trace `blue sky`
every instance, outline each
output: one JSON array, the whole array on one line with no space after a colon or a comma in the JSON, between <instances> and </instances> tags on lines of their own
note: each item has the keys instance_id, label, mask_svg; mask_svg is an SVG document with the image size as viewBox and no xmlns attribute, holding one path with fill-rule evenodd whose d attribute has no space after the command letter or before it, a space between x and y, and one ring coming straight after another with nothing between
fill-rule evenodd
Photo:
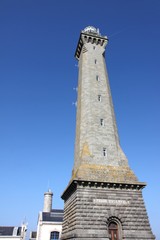
<instances>
[{"instance_id":1,"label":"blue sky","mask_svg":"<svg viewBox=\"0 0 160 240\"><path fill-rule=\"evenodd\" d=\"M90 24L99 28L102 35L108 35L109 41L106 52L106 59L121 145L128 158L131 167L141 181L147 182L147 186L143 191L144 200L154 234L160 239L160 232L159 228L160 216L159 212L160 186L159 162L160 156L159 150L160 142L160 113L159 109L160 95L160 0L102 0L98 2L94 0L83 1L29 0L24 1L18 0L0 0L0 122L0 189L1 193L0 204L0 225L19 225L26 218L32 231L36 228L38 213L43 207L43 194L49 187L54 191L53 208L63 208L63 202L60 197L70 180L74 158L74 147L76 108L72 103L76 101L76 91L72 90L77 86L78 69L74 54L78 40L80 31Z\"/></svg>"}]
</instances>

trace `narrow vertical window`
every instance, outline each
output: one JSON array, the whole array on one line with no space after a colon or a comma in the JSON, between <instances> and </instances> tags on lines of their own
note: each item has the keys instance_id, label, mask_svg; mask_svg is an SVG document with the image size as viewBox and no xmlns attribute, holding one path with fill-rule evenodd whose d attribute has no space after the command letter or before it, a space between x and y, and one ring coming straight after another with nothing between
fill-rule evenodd
<instances>
[{"instance_id":1,"label":"narrow vertical window","mask_svg":"<svg viewBox=\"0 0 160 240\"><path fill-rule=\"evenodd\" d=\"M95 46L93 46L94 51L95 50Z\"/></svg>"},{"instance_id":2,"label":"narrow vertical window","mask_svg":"<svg viewBox=\"0 0 160 240\"><path fill-rule=\"evenodd\" d=\"M96 75L96 80L99 81L99 77L100 76Z\"/></svg>"},{"instance_id":3,"label":"narrow vertical window","mask_svg":"<svg viewBox=\"0 0 160 240\"><path fill-rule=\"evenodd\" d=\"M103 155L104 157L107 156L107 152L106 148L103 148Z\"/></svg>"},{"instance_id":4,"label":"narrow vertical window","mask_svg":"<svg viewBox=\"0 0 160 240\"><path fill-rule=\"evenodd\" d=\"M103 126L104 126L104 119L100 119L100 125Z\"/></svg>"},{"instance_id":5,"label":"narrow vertical window","mask_svg":"<svg viewBox=\"0 0 160 240\"><path fill-rule=\"evenodd\" d=\"M97 59L95 59L94 63L95 61L95 65L97 63Z\"/></svg>"},{"instance_id":6,"label":"narrow vertical window","mask_svg":"<svg viewBox=\"0 0 160 240\"><path fill-rule=\"evenodd\" d=\"M101 102L101 95L98 95L98 101Z\"/></svg>"}]
</instances>

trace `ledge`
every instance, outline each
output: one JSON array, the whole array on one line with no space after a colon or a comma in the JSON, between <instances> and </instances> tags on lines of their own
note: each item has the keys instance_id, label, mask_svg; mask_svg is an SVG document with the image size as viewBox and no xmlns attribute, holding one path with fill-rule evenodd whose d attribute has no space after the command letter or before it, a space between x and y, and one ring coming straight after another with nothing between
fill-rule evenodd
<instances>
[{"instance_id":1,"label":"ledge","mask_svg":"<svg viewBox=\"0 0 160 240\"><path fill-rule=\"evenodd\" d=\"M90 40L92 44L93 43L96 43L97 46L98 44L102 45L108 41L108 38L104 36L104 37L99 35L95 35L90 33L86 33L82 31L80 35L79 39L75 53L75 56L77 60L79 60L80 54L85 41L89 42Z\"/></svg>"},{"instance_id":2,"label":"ledge","mask_svg":"<svg viewBox=\"0 0 160 240\"><path fill-rule=\"evenodd\" d=\"M135 182L131 183L117 182L106 182L90 181L74 179L74 180L71 181L63 193L61 197L63 200L67 200L72 193L77 189L77 186L88 187L93 187L107 189L114 189L137 190L142 190L146 185L146 183L144 182Z\"/></svg>"}]
</instances>

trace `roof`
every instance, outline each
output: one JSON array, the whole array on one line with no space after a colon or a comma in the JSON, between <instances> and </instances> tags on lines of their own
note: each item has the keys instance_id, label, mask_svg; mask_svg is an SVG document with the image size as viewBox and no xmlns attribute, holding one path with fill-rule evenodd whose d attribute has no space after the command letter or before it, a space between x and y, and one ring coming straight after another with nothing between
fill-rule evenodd
<instances>
[{"instance_id":1,"label":"roof","mask_svg":"<svg viewBox=\"0 0 160 240\"><path fill-rule=\"evenodd\" d=\"M63 210L59 209L52 209L51 212L42 212L42 221L57 222L63 222Z\"/></svg>"},{"instance_id":2,"label":"roof","mask_svg":"<svg viewBox=\"0 0 160 240\"><path fill-rule=\"evenodd\" d=\"M21 233L21 227L7 226L0 226L0 236L14 236L12 235L16 236L19 236Z\"/></svg>"},{"instance_id":3,"label":"roof","mask_svg":"<svg viewBox=\"0 0 160 240\"><path fill-rule=\"evenodd\" d=\"M63 215L64 211L63 209L52 209L51 212L58 213L62 213Z\"/></svg>"}]
</instances>

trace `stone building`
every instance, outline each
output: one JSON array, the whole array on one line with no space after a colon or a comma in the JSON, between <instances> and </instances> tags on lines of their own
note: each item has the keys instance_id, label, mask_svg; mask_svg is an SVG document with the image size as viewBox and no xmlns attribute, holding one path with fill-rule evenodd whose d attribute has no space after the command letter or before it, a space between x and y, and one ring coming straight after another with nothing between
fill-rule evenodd
<instances>
[{"instance_id":1,"label":"stone building","mask_svg":"<svg viewBox=\"0 0 160 240\"><path fill-rule=\"evenodd\" d=\"M26 236L27 226L26 224L22 224L21 226L0 226L0 240L25 240Z\"/></svg>"},{"instance_id":2,"label":"stone building","mask_svg":"<svg viewBox=\"0 0 160 240\"><path fill-rule=\"evenodd\" d=\"M59 209L52 209L52 198L53 194L50 189L48 192L44 193L44 206L43 211L40 212L38 218L37 230L35 233L35 231L30 233L30 240L49 240L60 239L61 235L62 228L63 214L63 210Z\"/></svg>"},{"instance_id":3,"label":"stone building","mask_svg":"<svg viewBox=\"0 0 160 240\"><path fill-rule=\"evenodd\" d=\"M69 239L80 240L98 239L105 240L107 239L116 240L126 239L147 240L156 239L152 233L145 206L142 194L142 189L147 185L143 182L140 182L129 166L128 161L120 145L111 94L105 60L105 49L108 42L108 38L100 34L99 30L93 27L86 27L80 34L75 56L79 63L78 92L76 128L75 153L74 164L71 180L62 195L62 199L64 199L64 219L61 240Z\"/></svg>"}]
</instances>

